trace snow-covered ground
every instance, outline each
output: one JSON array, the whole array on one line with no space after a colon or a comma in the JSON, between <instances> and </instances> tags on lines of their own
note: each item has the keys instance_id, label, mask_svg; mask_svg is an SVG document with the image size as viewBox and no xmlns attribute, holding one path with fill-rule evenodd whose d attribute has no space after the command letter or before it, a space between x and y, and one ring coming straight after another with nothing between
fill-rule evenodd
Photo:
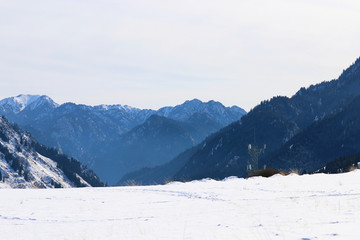
<instances>
[{"instance_id":1,"label":"snow-covered ground","mask_svg":"<svg viewBox=\"0 0 360 240\"><path fill-rule=\"evenodd\" d=\"M230 178L224 181L205 180L186 183L172 183L163 186L95 188L69 189L0 189L0 239L25 239L29 240L70 239L191 239L242 239L246 240L267 239L304 240L313 239L360 239L360 170L349 173L334 175L317 174L300 176L294 175L246 179Z\"/></svg>"}]
</instances>

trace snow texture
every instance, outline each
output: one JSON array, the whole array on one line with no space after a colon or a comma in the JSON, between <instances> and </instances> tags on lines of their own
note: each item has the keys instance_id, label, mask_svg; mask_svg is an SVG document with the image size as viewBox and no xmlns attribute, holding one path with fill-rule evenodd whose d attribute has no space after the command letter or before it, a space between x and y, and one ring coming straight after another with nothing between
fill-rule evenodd
<instances>
[{"instance_id":1,"label":"snow texture","mask_svg":"<svg viewBox=\"0 0 360 240\"><path fill-rule=\"evenodd\" d=\"M320 174L299 176L294 174L287 176L276 175L270 178L257 177L248 179L230 178L223 181L206 180L183 183L176 182L165 185L141 187L137 186L105 188L61 189L0 189L0 239L34 239L38 240L59 239L197 239L291 239L306 240L359 239L360 213L360 171L356 170L345 174L330 175Z\"/></svg>"},{"instance_id":2,"label":"snow texture","mask_svg":"<svg viewBox=\"0 0 360 240\"><path fill-rule=\"evenodd\" d=\"M55 186L55 184L62 187L74 187L74 185L64 174L61 169L57 168L57 163L50 159L36 152L30 147L31 143L30 137L24 133L16 131L4 118L0 117L0 133L4 134L8 138L8 142L1 138L0 139L0 146L6 148L12 156L18 158L24 168L21 172L26 172L28 177L27 179L24 173L20 175L19 171L13 169L9 160L5 158L4 154L0 152L0 171L2 179L0 177L0 188L51 188ZM82 179L79 175L78 177L85 186L90 186ZM28 146L24 146L21 142L26 142Z\"/></svg>"}]
</instances>

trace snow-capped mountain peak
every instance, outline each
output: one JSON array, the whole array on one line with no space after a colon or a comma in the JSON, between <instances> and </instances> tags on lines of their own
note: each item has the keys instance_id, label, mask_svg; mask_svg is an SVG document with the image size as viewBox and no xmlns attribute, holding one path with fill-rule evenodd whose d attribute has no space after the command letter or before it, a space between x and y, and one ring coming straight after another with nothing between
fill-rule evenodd
<instances>
[{"instance_id":1,"label":"snow-capped mountain peak","mask_svg":"<svg viewBox=\"0 0 360 240\"><path fill-rule=\"evenodd\" d=\"M20 95L19 95L13 98L15 102L19 104L20 105L24 106L24 107L30 104L35 101L41 97L40 95L26 95L22 94Z\"/></svg>"},{"instance_id":2,"label":"snow-capped mountain peak","mask_svg":"<svg viewBox=\"0 0 360 240\"><path fill-rule=\"evenodd\" d=\"M17 113L21 111L28 105L37 100L40 96L41 95L17 95L19 96L6 98L0 101L0 105L8 109L14 111L12 112Z\"/></svg>"},{"instance_id":3,"label":"snow-capped mountain peak","mask_svg":"<svg viewBox=\"0 0 360 240\"><path fill-rule=\"evenodd\" d=\"M15 97L12 97L6 98L0 101L0 106L15 113L18 113L29 107L33 110L39 106L44 104L47 103L51 106L56 107L58 106L51 98L45 95L34 95L22 94Z\"/></svg>"},{"instance_id":4,"label":"snow-capped mountain peak","mask_svg":"<svg viewBox=\"0 0 360 240\"><path fill-rule=\"evenodd\" d=\"M29 108L29 109L33 110L41 106L46 105L52 108L55 108L59 106L58 104L54 102L51 98L45 95L43 95L39 97L34 101L28 104L27 105L25 108Z\"/></svg>"}]
</instances>

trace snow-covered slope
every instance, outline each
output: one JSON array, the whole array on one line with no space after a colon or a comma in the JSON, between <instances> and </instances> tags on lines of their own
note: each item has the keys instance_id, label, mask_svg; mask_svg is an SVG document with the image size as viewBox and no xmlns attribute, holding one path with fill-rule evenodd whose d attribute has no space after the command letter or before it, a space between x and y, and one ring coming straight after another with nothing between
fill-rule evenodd
<instances>
[{"instance_id":1,"label":"snow-covered slope","mask_svg":"<svg viewBox=\"0 0 360 240\"><path fill-rule=\"evenodd\" d=\"M17 113L21 111L28 105L37 100L40 96L38 95L19 95L15 97L6 98L0 101L0 106L4 107L6 109L11 110L15 113Z\"/></svg>"},{"instance_id":2,"label":"snow-covered slope","mask_svg":"<svg viewBox=\"0 0 360 240\"><path fill-rule=\"evenodd\" d=\"M55 108L58 106L52 99L47 96L43 95L26 95L22 94L15 97L12 97L6 98L0 101L0 107L2 111L11 111L14 113L18 113L22 111L26 108L33 110L44 104L48 104Z\"/></svg>"},{"instance_id":3,"label":"snow-covered slope","mask_svg":"<svg viewBox=\"0 0 360 240\"><path fill-rule=\"evenodd\" d=\"M92 185L83 179L83 175L96 179L97 177L89 170L83 167L83 173L79 172L68 164L76 161L67 158L58 154L51 149L49 149L39 144L28 134L24 132L17 127L9 123L4 117L0 117L0 188L46 188L61 187L90 186ZM74 174L79 174L75 177L79 180L74 181ZM54 159L48 157L51 155ZM61 158L62 162L59 161Z\"/></svg>"},{"instance_id":4,"label":"snow-covered slope","mask_svg":"<svg viewBox=\"0 0 360 240\"><path fill-rule=\"evenodd\" d=\"M192 239L223 239L310 240L359 240L360 212L360 170L344 174L332 175L319 174L298 176L294 175L284 176L276 175L270 178L257 177L249 179L229 178L223 181L205 180L186 183L172 183L165 185L142 187L90 188L76 189L16 190L0 189L0 238L9 240L18 239L38 240L59 239L84 239L88 240L103 239L109 240L116 239L171 239L175 240Z\"/></svg>"}]
</instances>

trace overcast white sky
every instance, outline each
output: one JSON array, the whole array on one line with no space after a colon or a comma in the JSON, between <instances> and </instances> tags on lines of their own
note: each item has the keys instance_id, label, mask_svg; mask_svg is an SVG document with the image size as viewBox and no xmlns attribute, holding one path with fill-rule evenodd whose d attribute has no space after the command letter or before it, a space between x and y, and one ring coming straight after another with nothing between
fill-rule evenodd
<instances>
[{"instance_id":1,"label":"overcast white sky","mask_svg":"<svg viewBox=\"0 0 360 240\"><path fill-rule=\"evenodd\" d=\"M214 99L228 106L237 105L248 111L263 100L279 95L291 96L301 87L337 78L339 74L360 56L360 1L356 0L142 0L0 0L0 99L21 94L46 94L59 103L70 101L92 105L105 104L127 104L135 107L156 109L162 106L179 104L188 99L198 98L204 101Z\"/></svg>"}]
</instances>

